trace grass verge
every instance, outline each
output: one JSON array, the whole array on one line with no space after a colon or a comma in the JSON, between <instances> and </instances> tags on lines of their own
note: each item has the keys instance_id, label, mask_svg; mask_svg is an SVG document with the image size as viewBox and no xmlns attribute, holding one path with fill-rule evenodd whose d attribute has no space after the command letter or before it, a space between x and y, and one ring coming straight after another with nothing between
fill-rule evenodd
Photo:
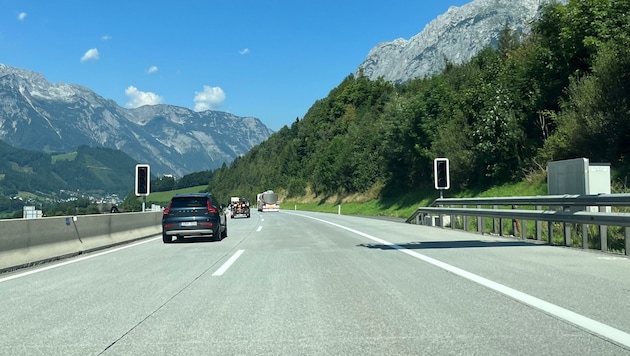
<instances>
[{"instance_id":1,"label":"grass verge","mask_svg":"<svg viewBox=\"0 0 630 356\"><path fill-rule=\"evenodd\" d=\"M418 207L430 205L435 199L439 198L439 192L434 189L423 189L400 196L379 196L373 192L368 196L339 196L317 197L311 194L300 198L284 199L281 203L282 210L299 210L332 213L340 213L346 215L386 216L406 219L414 213ZM519 182L493 187L484 191L464 191L451 195L445 190L444 198L481 197L526 196L547 195L546 176L536 175Z\"/></svg>"}]
</instances>

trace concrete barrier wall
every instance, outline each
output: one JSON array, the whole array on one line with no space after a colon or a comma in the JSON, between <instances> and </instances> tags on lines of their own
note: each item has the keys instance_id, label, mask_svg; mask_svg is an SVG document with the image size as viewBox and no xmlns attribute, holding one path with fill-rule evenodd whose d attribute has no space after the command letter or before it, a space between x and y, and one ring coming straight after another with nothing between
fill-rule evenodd
<instances>
[{"instance_id":1,"label":"concrete barrier wall","mask_svg":"<svg viewBox=\"0 0 630 356\"><path fill-rule=\"evenodd\" d=\"M143 238L161 233L161 225L162 211L158 212L82 215L74 217L50 217L35 219L10 219L0 221L0 271L66 256L76 255L89 251Z\"/></svg>"}]
</instances>

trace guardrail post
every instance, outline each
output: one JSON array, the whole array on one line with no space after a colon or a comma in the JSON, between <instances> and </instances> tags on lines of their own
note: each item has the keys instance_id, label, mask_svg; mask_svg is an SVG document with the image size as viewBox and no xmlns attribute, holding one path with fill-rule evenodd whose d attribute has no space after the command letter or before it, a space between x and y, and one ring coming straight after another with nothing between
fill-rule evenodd
<instances>
[{"instance_id":1,"label":"guardrail post","mask_svg":"<svg viewBox=\"0 0 630 356\"><path fill-rule=\"evenodd\" d=\"M446 215L442 213L441 212L439 216L439 220L438 222L440 225L440 229L443 229L444 227L444 218ZM440 203L439 207L442 208L445 206L441 204Z\"/></svg>"},{"instance_id":2,"label":"guardrail post","mask_svg":"<svg viewBox=\"0 0 630 356\"><path fill-rule=\"evenodd\" d=\"M548 237L548 242L550 245L554 245L553 240L553 227L554 223L552 221L548 221L547 223Z\"/></svg>"},{"instance_id":3,"label":"guardrail post","mask_svg":"<svg viewBox=\"0 0 630 356\"><path fill-rule=\"evenodd\" d=\"M527 233L526 222L525 220L521 220L521 235L522 239L527 239Z\"/></svg>"},{"instance_id":4,"label":"guardrail post","mask_svg":"<svg viewBox=\"0 0 630 356\"><path fill-rule=\"evenodd\" d=\"M539 241L543 240L542 239L542 221L540 220L536 220L536 239ZM539 211L542 210L542 206L538 205L535 207L537 208L535 209Z\"/></svg>"},{"instance_id":5,"label":"guardrail post","mask_svg":"<svg viewBox=\"0 0 630 356\"><path fill-rule=\"evenodd\" d=\"M607 226L605 225L601 225L599 226L600 236L600 243L601 251L607 252L608 251L607 238ZM606 212L606 208L604 206L600 206L599 208L599 212Z\"/></svg>"},{"instance_id":6,"label":"guardrail post","mask_svg":"<svg viewBox=\"0 0 630 356\"><path fill-rule=\"evenodd\" d=\"M582 224L581 227L582 243L582 247L583 249L587 249L589 248L588 243L588 224Z\"/></svg>"},{"instance_id":7,"label":"guardrail post","mask_svg":"<svg viewBox=\"0 0 630 356\"><path fill-rule=\"evenodd\" d=\"M568 247L572 246L571 235L571 225L572 224L564 222L566 223L563 223L564 235L564 245ZM570 211L570 207L564 206L562 208L563 211Z\"/></svg>"},{"instance_id":8,"label":"guardrail post","mask_svg":"<svg viewBox=\"0 0 630 356\"><path fill-rule=\"evenodd\" d=\"M625 254L626 256L630 256L630 227L625 227L624 231L625 249Z\"/></svg>"},{"instance_id":9,"label":"guardrail post","mask_svg":"<svg viewBox=\"0 0 630 356\"><path fill-rule=\"evenodd\" d=\"M517 219L512 219L512 235L515 237L519 237L518 230L518 223ZM516 205L512 205L512 210L516 209L517 207Z\"/></svg>"},{"instance_id":10,"label":"guardrail post","mask_svg":"<svg viewBox=\"0 0 630 356\"><path fill-rule=\"evenodd\" d=\"M485 223L483 216L479 215L481 216L477 216L477 232L481 234L482 235L484 235L485 231L485 227L484 223ZM481 209L481 205L477 205L477 209Z\"/></svg>"},{"instance_id":11,"label":"guardrail post","mask_svg":"<svg viewBox=\"0 0 630 356\"><path fill-rule=\"evenodd\" d=\"M463 230L467 232L469 231L468 222L468 215L464 215L463 218ZM465 205L461 206L465 209L467 206Z\"/></svg>"},{"instance_id":12,"label":"guardrail post","mask_svg":"<svg viewBox=\"0 0 630 356\"><path fill-rule=\"evenodd\" d=\"M492 223L493 232L496 236L498 233L497 219L493 217ZM493 209L497 209L498 207L497 205L493 205Z\"/></svg>"},{"instance_id":13,"label":"guardrail post","mask_svg":"<svg viewBox=\"0 0 630 356\"><path fill-rule=\"evenodd\" d=\"M451 229L455 229L456 228L455 223L456 223L455 218L456 216L452 214L450 216L450 223ZM450 208L453 208L453 205L449 205Z\"/></svg>"}]
</instances>

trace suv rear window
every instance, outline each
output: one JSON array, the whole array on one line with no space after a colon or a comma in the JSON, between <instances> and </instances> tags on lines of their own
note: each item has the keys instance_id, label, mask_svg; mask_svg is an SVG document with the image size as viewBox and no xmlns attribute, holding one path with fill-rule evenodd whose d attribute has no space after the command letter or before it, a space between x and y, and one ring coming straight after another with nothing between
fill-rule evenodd
<instances>
[{"instance_id":1,"label":"suv rear window","mask_svg":"<svg viewBox=\"0 0 630 356\"><path fill-rule=\"evenodd\" d=\"M185 198L179 198L173 199L171 204L171 208L180 208L201 207L206 207L207 205L207 198L203 197L198 198L196 197L187 197Z\"/></svg>"}]
</instances>

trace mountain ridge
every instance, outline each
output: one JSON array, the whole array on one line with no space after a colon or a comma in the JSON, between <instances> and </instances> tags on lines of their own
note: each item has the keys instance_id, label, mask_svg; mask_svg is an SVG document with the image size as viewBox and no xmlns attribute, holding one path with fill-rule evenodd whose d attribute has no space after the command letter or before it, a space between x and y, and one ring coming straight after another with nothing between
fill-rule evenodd
<instances>
[{"instance_id":1,"label":"mountain ridge","mask_svg":"<svg viewBox=\"0 0 630 356\"><path fill-rule=\"evenodd\" d=\"M182 176L188 173L218 168L222 165L247 152L252 147L268 138L274 132L255 117L240 117L226 112L209 110L198 112L182 107L162 104L131 109L123 108L113 101L102 97L88 88L79 85L48 82L43 74L16 67L0 64L0 139L18 148L37 149L46 152L69 152L81 145L100 146L122 150L139 162L151 164L155 174L170 174Z\"/></svg>"},{"instance_id":2,"label":"mountain ridge","mask_svg":"<svg viewBox=\"0 0 630 356\"><path fill-rule=\"evenodd\" d=\"M457 65L466 62L483 49L489 46L496 47L501 32L507 24L516 33L525 34L529 32L531 23L539 13L540 6L556 0L525 0L521 1L503 0L476 0L461 6L453 6L430 22L417 34L408 39L398 38L390 42L381 42L371 49L366 58L357 68L354 75L363 75L372 80L381 78L396 83L401 83L417 78L424 78L441 72L446 66L446 61ZM560 0L561 4L568 0Z\"/></svg>"}]
</instances>

